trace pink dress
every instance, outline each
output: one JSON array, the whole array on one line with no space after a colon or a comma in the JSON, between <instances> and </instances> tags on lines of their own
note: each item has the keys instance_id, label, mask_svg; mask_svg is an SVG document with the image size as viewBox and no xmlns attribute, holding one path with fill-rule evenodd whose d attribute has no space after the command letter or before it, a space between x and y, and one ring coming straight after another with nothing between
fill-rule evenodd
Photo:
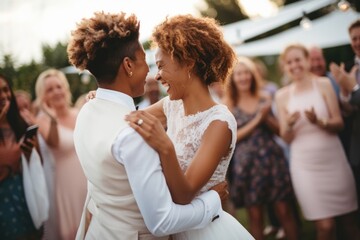
<instances>
[{"instance_id":1,"label":"pink dress","mask_svg":"<svg viewBox=\"0 0 360 240\"><path fill-rule=\"evenodd\" d=\"M307 92L296 94L294 92L294 85L290 86L290 96L288 106L288 111L290 114L296 111L300 112L301 116L294 126L295 137L291 143L290 148L290 171L294 190L304 216L308 220L315 220L333 217L352 212L358 208L356 194L354 178L340 141L336 134L332 134L324 130L308 121L304 113L305 110L309 110L313 107L318 118L322 118L326 119L330 116L324 99L317 87L316 80L313 80L313 88Z\"/></svg>"},{"instance_id":2,"label":"pink dress","mask_svg":"<svg viewBox=\"0 0 360 240\"><path fill-rule=\"evenodd\" d=\"M55 149L51 149L55 160L55 167L56 171L55 182L55 198L56 200L60 239L65 240L74 240L80 223L82 212L86 197L87 191L87 182L78 158L75 150L73 138L73 129L58 125L59 137L60 138L59 147Z\"/></svg>"}]
</instances>

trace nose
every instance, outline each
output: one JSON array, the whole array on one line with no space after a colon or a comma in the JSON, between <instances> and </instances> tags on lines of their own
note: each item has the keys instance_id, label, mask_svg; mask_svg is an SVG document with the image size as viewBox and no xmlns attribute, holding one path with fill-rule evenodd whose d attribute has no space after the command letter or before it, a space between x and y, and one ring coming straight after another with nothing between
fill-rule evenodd
<instances>
[{"instance_id":1,"label":"nose","mask_svg":"<svg viewBox=\"0 0 360 240\"><path fill-rule=\"evenodd\" d=\"M158 71L155 76L155 80L160 81L161 80L161 76Z\"/></svg>"}]
</instances>

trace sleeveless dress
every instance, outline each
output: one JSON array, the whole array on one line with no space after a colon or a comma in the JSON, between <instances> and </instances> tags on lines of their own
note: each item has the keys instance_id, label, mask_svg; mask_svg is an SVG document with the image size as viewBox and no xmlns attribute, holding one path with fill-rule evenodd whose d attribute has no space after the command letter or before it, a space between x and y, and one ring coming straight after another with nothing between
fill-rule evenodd
<instances>
[{"instance_id":1,"label":"sleeveless dress","mask_svg":"<svg viewBox=\"0 0 360 240\"><path fill-rule=\"evenodd\" d=\"M358 208L356 195L354 178L340 141L337 135L326 131L308 121L304 113L305 110L309 110L313 107L317 117L325 119L329 119L329 113L324 99L319 90L315 79L312 82L312 89L303 93L294 93L294 85L290 85L290 94L287 109L290 114L296 111L300 112L300 117L293 127L295 137L290 145L290 169L294 190L303 213L306 220L315 220L333 217L352 212Z\"/></svg>"},{"instance_id":2,"label":"sleeveless dress","mask_svg":"<svg viewBox=\"0 0 360 240\"><path fill-rule=\"evenodd\" d=\"M60 139L59 146L55 149L51 149L55 160L56 171L55 176L55 195L57 211L60 239L67 240L74 240L80 223L82 212L86 197L87 191L87 182L75 150L73 136L73 131L74 130L58 124L59 138Z\"/></svg>"},{"instance_id":3,"label":"sleeveless dress","mask_svg":"<svg viewBox=\"0 0 360 240\"><path fill-rule=\"evenodd\" d=\"M237 143L235 149L230 170L231 196L236 208L247 207L254 205L263 205L277 201L288 200L294 197L288 164L282 148L274 139L274 133L264 124L260 124L246 137ZM235 106L233 113L237 122L237 127L240 128L244 126L256 116L257 112L253 113L248 113L243 111L239 108ZM265 101L260 99L259 105Z\"/></svg>"},{"instance_id":4,"label":"sleeveless dress","mask_svg":"<svg viewBox=\"0 0 360 240\"><path fill-rule=\"evenodd\" d=\"M164 112L167 118L167 132L174 145L179 163L184 173L200 146L203 135L210 123L217 120L227 122L229 128L232 132L233 137L229 154L221 160L218 166L208 182L200 191L200 193L207 191L212 187L225 180L227 169L235 146L236 138L236 123L232 114L225 105L218 104L204 111L193 115L185 116L183 104L182 100L171 101L167 96L164 101ZM225 240L243 240L254 239L246 229L233 217L229 214L223 211L218 219L211 223L207 227L200 229L192 230L172 235L172 239L177 240L184 240L188 239L195 240L216 240L220 239Z\"/></svg>"}]
</instances>

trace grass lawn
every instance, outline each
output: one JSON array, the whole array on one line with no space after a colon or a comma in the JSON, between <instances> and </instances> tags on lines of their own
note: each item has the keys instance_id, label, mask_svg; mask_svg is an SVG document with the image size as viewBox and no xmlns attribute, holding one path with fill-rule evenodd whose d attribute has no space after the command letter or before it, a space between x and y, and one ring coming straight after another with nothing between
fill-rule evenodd
<instances>
[{"instance_id":1,"label":"grass lawn","mask_svg":"<svg viewBox=\"0 0 360 240\"><path fill-rule=\"evenodd\" d=\"M305 220L302 217L302 221L301 230L300 228L301 234L300 239L309 240L315 240L316 238L315 228L313 223ZM236 216L240 223L247 229L249 229L248 224L248 219L246 213L246 211L243 207L242 209L238 209L236 212ZM270 236L266 239L269 240L275 240L275 236Z\"/></svg>"}]
</instances>

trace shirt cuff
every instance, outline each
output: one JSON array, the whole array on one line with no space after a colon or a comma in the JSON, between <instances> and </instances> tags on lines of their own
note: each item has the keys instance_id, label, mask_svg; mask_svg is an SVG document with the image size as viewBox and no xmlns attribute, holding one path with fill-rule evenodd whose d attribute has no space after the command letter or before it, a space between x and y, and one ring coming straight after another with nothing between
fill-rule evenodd
<instances>
[{"instance_id":1,"label":"shirt cuff","mask_svg":"<svg viewBox=\"0 0 360 240\"><path fill-rule=\"evenodd\" d=\"M343 95L341 91L339 95L341 102L349 103L348 102L350 101L351 97L351 95L349 94L346 96Z\"/></svg>"},{"instance_id":2,"label":"shirt cuff","mask_svg":"<svg viewBox=\"0 0 360 240\"><path fill-rule=\"evenodd\" d=\"M353 93L360 89L360 88L359 84L357 84L353 87L352 92Z\"/></svg>"},{"instance_id":3,"label":"shirt cuff","mask_svg":"<svg viewBox=\"0 0 360 240\"><path fill-rule=\"evenodd\" d=\"M195 228L193 229L197 229L202 228L207 226L210 222L215 221L219 218L220 218L223 211L221 205L221 201L219 196L217 192L213 190L211 190L202 194L195 198L195 200L201 200L204 204L205 208L205 212L204 217L200 224Z\"/></svg>"}]
</instances>

